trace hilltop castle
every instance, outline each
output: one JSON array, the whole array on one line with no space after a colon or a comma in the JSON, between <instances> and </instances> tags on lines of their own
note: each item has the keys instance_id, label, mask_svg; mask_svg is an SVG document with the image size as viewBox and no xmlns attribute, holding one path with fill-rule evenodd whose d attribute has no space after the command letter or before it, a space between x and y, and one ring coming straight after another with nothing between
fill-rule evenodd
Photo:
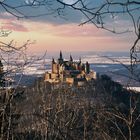
<instances>
[{"instance_id":1,"label":"hilltop castle","mask_svg":"<svg viewBox=\"0 0 140 140\"><path fill-rule=\"evenodd\" d=\"M47 81L51 83L54 83L65 82L69 84L73 85L73 84L81 86L85 84L88 81L92 79L95 79L96 77L96 72L90 71L90 65L87 61L84 65L81 61L81 59L80 58L78 62L73 61L73 59L71 55L70 54L70 58L69 61L64 61L61 50L60 53L60 55L57 61L57 63L54 59L53 57L52 62L52 71L49 73L48 71L45 75L45 81Z\"/></svg>"}]
</instances>

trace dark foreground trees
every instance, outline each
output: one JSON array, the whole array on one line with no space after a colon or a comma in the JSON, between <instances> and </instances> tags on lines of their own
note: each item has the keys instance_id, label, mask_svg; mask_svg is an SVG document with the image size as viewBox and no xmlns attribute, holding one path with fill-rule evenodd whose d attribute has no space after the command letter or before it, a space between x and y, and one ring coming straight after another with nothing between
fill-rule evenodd
<instances>
[{"instance_id":1,"label":"dark foreground trees","mask_svg":"<svg viewBox=\"0 0 140 140\"><path fill-rule=\"evenodd\" d=\"M91 139L100 140L115 140L113 139L122 140L136 140L140 139L139 133L140 119L140 114L139 95L133 92L131 93L125 89L119 84L114 82L108 78L103 76L96 81L93 81L84 87L70 87L66 85L62 85L58 88L54 87L52 91L50 83L45 83L42 80L37 82L35 86L31 88L27 88L24 93L19 93L14 96L11 105L11 112L12 116L10 129L8 130L8 127L5 127L5 133L9 131L9 139L23 140L26 139L57 139L66 140L71 139L75 140L82 139L87 140Z\"/></svg>"}]
</instances>

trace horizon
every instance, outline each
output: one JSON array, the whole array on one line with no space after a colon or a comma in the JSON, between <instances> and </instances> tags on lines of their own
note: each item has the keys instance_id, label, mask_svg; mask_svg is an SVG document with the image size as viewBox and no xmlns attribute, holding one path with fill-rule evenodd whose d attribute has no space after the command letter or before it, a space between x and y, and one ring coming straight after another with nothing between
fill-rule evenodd
<instances>
[{"instance_id":1,"label":"horizon","mask_svg":"<svg viewBox=\"0 0 140 140\"><path fill-rule=\"evenodd\" d=\"M123 51L119 52L118 50L118 52L114 51L62 51L62 53L63 57L67 59L71 55L75 58L77 59L78 58L81 56L81 58L84 56L89 56L93 55L102 56L115 56L113 57L117 56L115 57L123 56L130 57L130 52L128 51ZM59 54L61 50L57 51L46 51L46 53L42 52L34 52L32 53L28 52L28 55L30 56L34 55L32 56L43 56L45 53L45 58L51 59L53 56L55 59L60 56L59 55Z\"/></svg>"}]
</instances>

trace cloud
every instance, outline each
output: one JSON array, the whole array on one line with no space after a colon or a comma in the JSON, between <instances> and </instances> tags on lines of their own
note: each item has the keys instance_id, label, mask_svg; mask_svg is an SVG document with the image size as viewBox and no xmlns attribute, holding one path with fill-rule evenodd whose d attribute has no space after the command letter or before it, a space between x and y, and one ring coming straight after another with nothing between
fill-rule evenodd
<instances>
[{"instance_id":1,"label":"cloud","mask_svg":"<svg viewBox=\"0 0 140 140\"><path fill-rule=\"evenodd\" d=\"M8 23L4 23L4 24L1 28L9 30L18 31L27 32L29 30L27 28L22 25L15 22L6 22Z\"/></svg>"},{"instance_id":2,"label":"cloud","mask_svg":"<svg viewBox=\"0 0 140 140\"><path fill-rule=\"evenodd\" d=\"M27 32L28 31L27 27L24 26L24 24L17 20L12 19L8 18L10 19L0 19L0 28L3 29L14 31L23 32Z\"/></svg>"},{"instance_id":3,"label":"cloud","mask_svg":"<svg viewBox=\"0 0 140 140\"><path fill-rule=\"evenodd\" d=\"M41 22L27 22L29 23L25 22L27 23L26 27L30 30L29 31L39 32L41 34L47 35L51 35L61 37L72 37L70 38L75 37L86 37L84 38L90 37L94 37L99 38L103 37L106 38L111 37L115 37L116 35L116 37L120 36L121 38L127 34L121 34L117 35L105 30L96 28L93 24L86 24L82 26L78 26L78 24L76 23L65 24L59 25L52 24L45 22L47 23Z\"/></svg>"},{"instance_id":4,"label":"cloud","mask_svg":"<svg viewBox=\"0 0 140 140\"><path fill-rule=\"evenodd\" d=\"M13 17L10 13L5 12L1 12L0 15L0 19L4 19L2 20L7 19L11 20L9 19L14 20L17 18Z\"/></svg>"},{"instance_id":5,"label":"cloud","mask_svg":"<svg viewBox=\"0 0 140 140\"><path fill-rule=\"evenodd\" d=\"M66 25L55 26L50 26L50 28L48 30L49 33L51 33L56 36L71 37L81 37L79 36L84 37L82 36L87 37L97 37L106 36L107 38L107 34L105 34L105 32L96 28L94 25L90 24L85 25L83 26L79 26L76 24L68 24Z\"/></svg>"}]
</instances>

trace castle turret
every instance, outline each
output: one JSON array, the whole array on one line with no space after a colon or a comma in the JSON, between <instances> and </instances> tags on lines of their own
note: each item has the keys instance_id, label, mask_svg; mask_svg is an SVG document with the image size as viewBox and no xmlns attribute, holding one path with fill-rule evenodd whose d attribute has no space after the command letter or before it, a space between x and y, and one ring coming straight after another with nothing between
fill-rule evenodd
<instances>
[{"instance_id":1,"label":"castle turret","mask_svg":"<svg viewBox=\"0 0 140 140\"><path fill-rule=\"evenodd\" d=\"M58 60L58 63L61 64L63 63L63 58L61 50L60 52L60 56Z\"/></svg>"},{"instance_id":2,"label":"castle turret","mask_svg":"<svg viewBox=\"0 0 140 140\"><path fill-rule=\"evenodd\" d=\"M88 62L86 62L85 67L85 71L87 74L90 73L90 66Z\"/></svg>"},{"instance_id":3,"label":"castle turret","mask_svg":"<svg viewBox=\"0 0 140 140\"><path fill-rule=\"evenodd\" d=\"M60 53L60 59L63 59L61 50Z\"/></svg>"},{"instance_id":4,"label":"castle turret","mask_svg":"<svg viewBox=\"0 0 140 140\"><path fill-rule=\"evenodd\" d=\"M52 60L52 64L55 64L55 61L53 57Z\"/></svg>"},{"instance_id":5,"label":"castle turret","mask_svg":"<svg viewBox=\"0 0 140 140\"><path fill-rule=\"evenodd\" d=\"M52 73L58 73L58 65L55 61L53 57L52 59Z\"/></svg>"},{"instance_id":6,"label":"castle turret","mask_svg":"<svg viewBox=\"0 0 140 140\"><path fill-rule=\"evenodd\" d=\"M70 56L70 62L73 62L73 59L71 55Z\"/></svg>"},{"instance_id":7,"label":"castle turret","mask_svg":"<svg viewBox=\"0 0 140 140\"><path fill-rule=\"evenodd\" d=\"M79 59L79 64L81 64L81 56Z\"/></svg>"}]
</instances>

